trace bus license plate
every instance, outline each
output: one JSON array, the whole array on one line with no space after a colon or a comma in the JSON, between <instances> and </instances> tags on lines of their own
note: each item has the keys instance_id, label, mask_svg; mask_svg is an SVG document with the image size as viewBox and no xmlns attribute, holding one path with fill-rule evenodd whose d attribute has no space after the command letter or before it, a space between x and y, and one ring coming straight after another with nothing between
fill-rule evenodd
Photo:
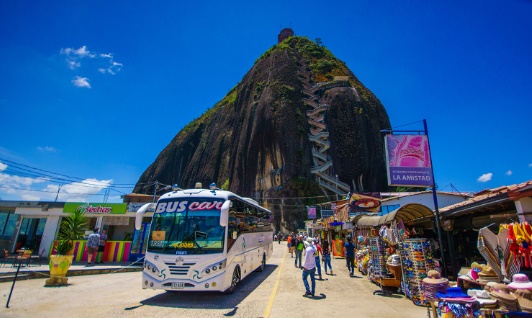
<instances>
[{"instance_id":1,"label":"bus license plate","mask_svg":"<svg viewBox=\"0 0 532 318\"><path fill-rule=\"evenodd\" d=\"M172 289L184 289L185 285L183 282L178 282L176 283L172 283L171 286Z\"/></svg>"}]
</instances>

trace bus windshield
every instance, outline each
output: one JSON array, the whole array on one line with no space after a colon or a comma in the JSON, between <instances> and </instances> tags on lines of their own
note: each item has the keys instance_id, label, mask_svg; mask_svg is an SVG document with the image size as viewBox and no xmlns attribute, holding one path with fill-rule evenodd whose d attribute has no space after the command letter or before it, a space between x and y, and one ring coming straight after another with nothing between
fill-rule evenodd
<instances>
[{"instance_id":1,"label":"bus windshield","mask_svg":"<svg viewBox=\"0 0 532 318\"><path fill-rule=\"evenodd\" d=\"M225 234L225 227L220 226L220 208L224 201L209 199L194 198L194 199L179 201L175 200L159 201L156 208L152 221L148 247L148 251L157 253L185 255L186 254L204 254L223 253Z\"/></svg>"}]
</instances>

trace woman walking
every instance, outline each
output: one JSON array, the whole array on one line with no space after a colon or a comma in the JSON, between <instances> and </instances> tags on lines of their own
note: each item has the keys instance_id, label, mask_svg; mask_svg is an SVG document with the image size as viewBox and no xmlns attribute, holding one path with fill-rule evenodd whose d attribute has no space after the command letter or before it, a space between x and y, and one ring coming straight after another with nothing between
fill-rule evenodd
<instances>
[{"instance_id":1,"label":"woman walking","mask_svg":"<svg viewBox=\"0 0 532 318\"><path fill-rule=\"evenodd\" d=\"M326 275L328 274L327 270L328 266L330 270L330 275L333 275L333 270L331 264L331 252L330 254L329 244L327 240L324 240L322 248L322 252L324 265L324 270Z\"/></svg>"}]
</instances>

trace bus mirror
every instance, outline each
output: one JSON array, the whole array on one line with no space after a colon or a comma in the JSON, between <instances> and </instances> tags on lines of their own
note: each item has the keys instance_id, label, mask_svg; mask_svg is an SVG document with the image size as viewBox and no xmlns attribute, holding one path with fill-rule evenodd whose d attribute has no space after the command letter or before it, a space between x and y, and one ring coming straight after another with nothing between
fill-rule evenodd
<instances>
[{"instance_id":1,"label":"bus mirror","mask_svg":"<svg viewBox=\"0 0 532 318\"><path fill-rule=\"evenodd\" d=\"M143 217L146 212L150 206L154 209L154 203L147 203L138 209L136 213L135 224L135 226L136 230L140 230L142 226L142 223Z\"/></svg>"},{"instance_id":2,"label":"bus mirror","mask_svg":"<svg viewBox=\"0 0 532 318\"><path fill-rule=\"evenodd\" d=\"M228 225L228 218L229 210L231 206L231 202L230 200L226 200L223 204L221 208L220 221L220 226L224 227Z\"/></svg>"}]
</instances>

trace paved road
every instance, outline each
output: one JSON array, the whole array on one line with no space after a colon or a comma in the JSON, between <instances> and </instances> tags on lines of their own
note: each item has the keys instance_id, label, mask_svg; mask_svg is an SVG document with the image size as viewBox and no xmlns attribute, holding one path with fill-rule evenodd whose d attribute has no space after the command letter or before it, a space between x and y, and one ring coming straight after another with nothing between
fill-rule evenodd
<instances>
[{"instance_id":1,"label":"paved road","mask_svg":"<svg viewBox=\"0 0 532 318\"><path fill-rule=\"evenodd\" d=\"M265 271L261 273L253 273L244 280L233 295L225 295L217 293L188 293L178 292L168 293L158 290L141 290L141 272L135 272L71 277L67 287L44 288L44 279L36 279L17 282L10 303L10 308L4 308L12 283L0 283L0 292L3 302L0 307L0 317L111 317L115 316L138 317L283 317L300 318L342 316L369 317L427 317L427 309L415 306L411 301L400 296L390 297L375 296L371 293L378 287L362 276L349 278L344 259L333 259L335 276L326 276L327 280L317 282L316 293L322 295L313 299L303 298L304 289L301 278L301 270L294 267L294 260L286 250L286 246L284 242L279 245L275 243L274 252Z\"/></svg>"}]
</instances>

